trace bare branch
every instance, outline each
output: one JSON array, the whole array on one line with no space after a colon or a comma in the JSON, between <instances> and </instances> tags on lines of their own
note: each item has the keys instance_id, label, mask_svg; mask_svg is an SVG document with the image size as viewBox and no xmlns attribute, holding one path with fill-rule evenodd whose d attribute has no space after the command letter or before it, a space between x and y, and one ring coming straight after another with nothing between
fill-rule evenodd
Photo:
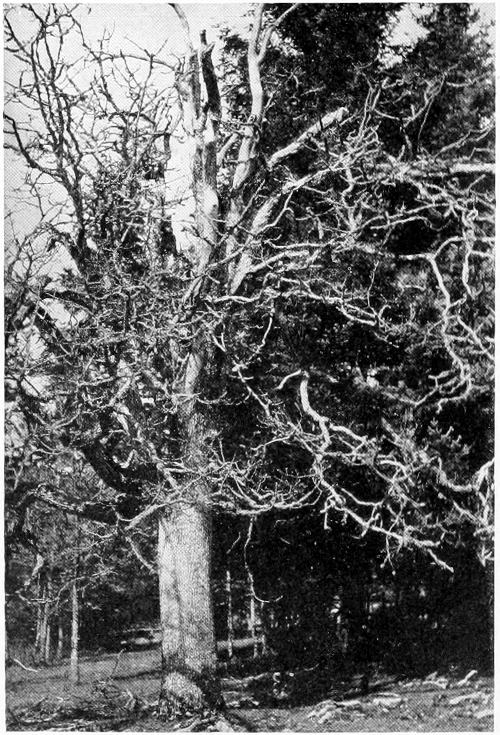
<instances>
[{"instance_id":1,"label":"bare branch","mask_svg":"<svg viewBox=\"0 0 500 735\"><path fill-rule=\"evenodd\" d=\"M276 166L289 157L296 153L313 138L327 130L335 124L341 123L348 113L347 107L340 107L339 109L331 112L323 116L321 120L312 125L297 138L288 145L271 155L267 162L268 168L272 170Z\"/></svg>"}]
</instances>

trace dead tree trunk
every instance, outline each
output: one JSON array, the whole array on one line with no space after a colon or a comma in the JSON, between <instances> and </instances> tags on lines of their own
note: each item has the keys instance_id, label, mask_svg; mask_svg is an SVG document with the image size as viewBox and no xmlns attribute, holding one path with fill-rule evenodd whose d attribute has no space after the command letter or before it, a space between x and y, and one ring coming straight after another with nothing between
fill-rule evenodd
<instances>
[{"instance_id":1,"label":"dead tree trunk","mask_svg":"<svg viewBox=\"0 0 500 735\"><path fill-rule=\"evenodd\" d=\"M159 521L158 563L160 592L160 609L163 637L160 705L164 712L173 713L191 712L217 706L219 699L219 692L216 676L216 652L210 584L211 550L211 520L209 471L207 445L209 431L198 400L211 366L211 348L206 336L193 326L188 353L183 355L185 368L176 380L179 430L183 464L186 471L186 482L181 501L172 507ZM194 206L194 218L192 230L186 233L187 242L179 245L191 262L193 281L187 301L191 314L196 310L198 296L206 287L207 266L217 242L218 206L216 168L217 139L220 114L220 98L210 53L202 33L200 52L196 51L191 44L186 16L180 6L174 5L186 36L188 52L176 75L176 85L184 130L187 136L190 184ZM173 345L173 351L181 353L184 348L180 345Z\"/></svg>"},{"instance_id":2,"label":"dead tree trunk","mask_svg":"<svg viewBox=\"0 0 500 735\"><path fill-rule=\"evenodd\" d=\"M249 271L252 256L246 239L257 240L264 224L271 216L272 206L267 206L248 221L246 213L247 202L243 195L244 187L252 181L257 167L257 150L263 116L263 92L260 70L274 26L262 32L263 5L256 5L248 55L250 91L252 99L251 112L241 132L235 139L239 149L232 179L232 203L225 218L226 242L222 244L217 179L218 166L225 156L217 157L221 111L218 83L204 31L198 51L192 45L186 16L181 5L173 4L185 35L187 52L176 73L176 86L190 179L189 184L193 202L192 227L184 227L184 242L177 243L177 248L190 262L193 280L184 298L186 324L191 324L189 348L185 333L179 341L172 337L171 347L176 363L184 365L183 373L176 378L174 388L183 465L187 475L181 501L160 518L158 558L161 618L163 631L161 705L164 711L177 712L199 710L220 701L215 673L216 655L210 586L211 500L209 443L211 434L204 411L206 386L215 371L214 345L209 334L199 327L196 317L201 315L207 297L214 293L234 293ZM239 254L237 239L240 233L245 241L240 243L243 252L236 266L231 263ZM213 262L216 253L224 257L218 264Z\"/></svg>"}]
</instances>

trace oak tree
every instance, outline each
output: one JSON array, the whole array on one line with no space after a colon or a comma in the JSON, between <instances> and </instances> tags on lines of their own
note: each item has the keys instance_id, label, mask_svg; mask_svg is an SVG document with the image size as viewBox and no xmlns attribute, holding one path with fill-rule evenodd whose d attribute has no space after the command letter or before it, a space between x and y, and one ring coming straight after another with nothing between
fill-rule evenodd
<instances>
[{"instance_id":1,"label":"oak tree","mask_svg":"<svg viewBox=\"0 0 500 735\"><path fill-rule=\"evenodd\" d=\"M164 9L176 19L184 35L186 53L174 62L150 48L127 54L114 51L109 37L97 45L88 43L77 11L56 6L28 6L28 40L7 13L7 47L22 68L7 107L8 139L26 163L30 193L40 202L41 222L28 244L54 254L69 253L71 265L53 277L32 275L22 253L15 271L19 286L9 330L12 364L19 365L20 335L27 329L40 341L45 385L33 395L17 367L10 378L15 398L42 444L79 455L95 475L98 492L89 500L70 499L75 513L130 529L155 515L158 521L158 573L163 643L162 706L168 711L191 711L219 701L211 594L212 515L216 510L247 516L319 505L327 525L335 517L360 534L378 533L389 557L405 547L421 551L435 564L450 567L442 548L464 523L471 527L485 560L491 525L491 456L463 434L462 411L475 402L487 406L492 367L492 284L491 106L478 104L471 92L488 79L488 69L456 79L456 68L429 67L424 81L413 71L420 52L399 65L380 56L391 11L377 5L377 25L370 25L370 8L363 7L362 23L372 56L345 60L335 74L312 60L308 32L341 64L344 9L323 5L317 21L306 6L252 6L249 37L243 42L227 38L220 79L205 32L195 46L182 5ZM446 133L430 135L428 120L445 118L458 88L470 102L463 128L442 122ZM45 485L44 502L61 503Z\"/></svg>"}]
</instances>

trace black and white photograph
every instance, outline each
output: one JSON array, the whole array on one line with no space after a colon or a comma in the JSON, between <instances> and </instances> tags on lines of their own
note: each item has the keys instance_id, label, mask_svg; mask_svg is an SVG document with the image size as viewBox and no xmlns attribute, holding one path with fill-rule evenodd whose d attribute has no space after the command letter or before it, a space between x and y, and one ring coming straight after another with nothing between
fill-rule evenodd
<instances>
[{"instance_id":1,"label":"black and white photograph","mask_svg":"<svg viewBox=\"0 0 500 735\"><path fill-rule=\"evenodd\" d=\"M91 732L493 732L494 587L495 11L493 3L429 2L154 2L4 3L4 580L5 726L8 731Z\"/></svg>"}]
</instances>

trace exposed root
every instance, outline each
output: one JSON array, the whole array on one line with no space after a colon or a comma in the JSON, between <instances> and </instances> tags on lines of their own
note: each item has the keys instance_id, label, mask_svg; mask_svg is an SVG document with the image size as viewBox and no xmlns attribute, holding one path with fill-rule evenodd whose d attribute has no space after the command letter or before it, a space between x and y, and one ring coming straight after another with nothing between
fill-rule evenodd
<instances>
[{"instance_id":1,"label":"exposed root","mask_svg":"<svg viewBox=\"0 0 500 735\"><path fill-rule=\"evenodd\" d=\"M11 657L9 660L14 663L21 667L23 669L27 671L33 672L37 672L40 670L27 666L20 661L16 658Z\"/></svg>"}]
</instances>

